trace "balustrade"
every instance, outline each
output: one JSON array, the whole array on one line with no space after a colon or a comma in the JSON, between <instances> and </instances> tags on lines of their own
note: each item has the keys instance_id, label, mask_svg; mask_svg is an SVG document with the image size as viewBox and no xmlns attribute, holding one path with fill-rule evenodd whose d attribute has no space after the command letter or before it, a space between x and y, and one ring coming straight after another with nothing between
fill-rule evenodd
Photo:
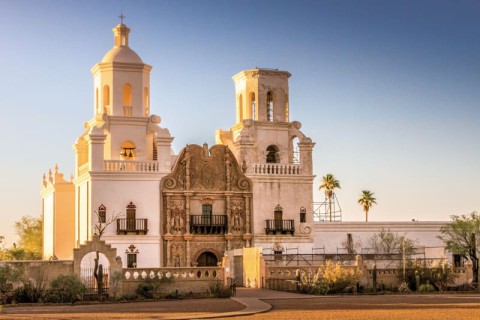
<instances>
[{"instance_id":1,"label":"balustrade","mask_svg":"<svg viewBox=\"0 0 480 320\"><path fill-rule=\"evenodd\" d=\"M253 174L270 175L301 175L301 169L300 165L289 164L269 163L263 164L253 164Z\"/></svg>"},{"instance_id":2,"label":"balustrade","mask_svg":"<svg viewBox=\"0 0 480 320\"><path fill-rule=\"evenodd\" d=\"M108 172L129 172L150 173L158 173L160 167L158 161L141 161L119 160L104 160L104 170Z\"/></svg>"}]
</instances>

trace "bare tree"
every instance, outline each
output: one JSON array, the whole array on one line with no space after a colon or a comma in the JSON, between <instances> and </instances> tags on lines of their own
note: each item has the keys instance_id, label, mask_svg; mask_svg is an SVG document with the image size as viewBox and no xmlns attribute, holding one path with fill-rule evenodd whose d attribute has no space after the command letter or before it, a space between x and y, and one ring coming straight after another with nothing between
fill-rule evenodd
<instances>
[{"instance_id":1,"label":"bare tree","mask_svg":"<svg viewBox=\"0 0 480 320\"><path fill-rule=\"evenodd\" d=\"M102 236L105 232L109 225L113 224L116 220L122 216L121 212L115 214L115 210L110 217L107 217L106 210L99 212L95 210L94 213L96 217L96 222L93 226L93 232L96 237L100 240ZM103 292L103 265L99 263L99 253L98 249L96 252L96 256L94 260L94 276L97 284L98 294L99 300L102 300Z\"/></svg>"},{"instance_id":2,"label":"bare tree","mask_svg":"<svg viewBox=\"0 0 480 320\"><path fill-rule=\"evenodd\" d=\"M403 235L393 232L388 229L384 229L382 228L379 232L374 234L368 241L369 246L373 249L375 254L403 254L404 251L407 256L409 256L415 253L415 241Z\"/></svg>"}]
</instances>

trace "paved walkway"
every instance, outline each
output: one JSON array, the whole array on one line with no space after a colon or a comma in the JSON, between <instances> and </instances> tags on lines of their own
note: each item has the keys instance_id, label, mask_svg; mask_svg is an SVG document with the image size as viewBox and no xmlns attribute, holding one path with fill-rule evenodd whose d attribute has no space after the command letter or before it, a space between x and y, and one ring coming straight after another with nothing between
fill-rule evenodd
<instances>
[{"instance_id":1,"label":"paved walkway","mask_svg":"<svg viewBox=\"0 0 480 320\"><path fill-rule=\"evenodd\" d=\"M192 299L165 301L135 302L127 303L87 304L63 305L23 305L4 307L0 306L0 319L29 319L33 317L41 319L147 319L203 319L237 317L267 312L272 309L272 305L260 300L267 299L272 303L275 299L291 301L293 299L317 297L264 289L238 288L236 296L229 299Z\"/></svg>"},{"instance_id":2,"label":"paved walkway","mask_svg":"<svg viewBox=\"0 0 480 320\"><path fill-rule=\"evenodd\" d=\"M240 303L246 306L246 308L238 311L194 316L190 316L170 318L165 319L206 319L219 318L243 316L266 312L270 311L272 307L271 305L265 302L261 301L261 299L275 300L276 299L299 299L318 298L318 296L292 293L265 289L243 288L237 288L237 292L235 296L231 298L231 299Z\"/></svg>"}]
</instances>

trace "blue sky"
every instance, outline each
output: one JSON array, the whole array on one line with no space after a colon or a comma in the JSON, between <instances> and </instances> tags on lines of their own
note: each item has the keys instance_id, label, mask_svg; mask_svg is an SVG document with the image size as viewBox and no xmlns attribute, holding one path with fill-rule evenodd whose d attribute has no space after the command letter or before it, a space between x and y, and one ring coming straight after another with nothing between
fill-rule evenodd
<instances>
[{"instance_id":1,"label":"blue sky","mask_svg":"<svg viewBox=\"0 0 480 320\"><path fill-rule=\"evenodd\" d=\"M360 221L364 219L361 208L356 202L362 189L367 188L375 192L378 202L369 215L370 220L447 220L451 214L467 213L480 208L480 1L472 1L143 1L0 1L0 99L2 144L0 198L3 210L0 231L10 244L14 241L13 222L23 215L39 216L41 212L40 184L42 174L57 163L67 177L73 172L74 158L71 145L82 132L83 124L93 117L93 82L90 70L114 44L111 30L119 21L118 15L122 9L126 16L125 23L131 28L130 45L146 63L153 65L151 81L151 110L162 118L161 126L169 128L174 138L174 148L177 153L187 143L214 143L214 129L228 129L235 121L233 75L242 70L257 67L277 68L291 72L290 85L291 119L302 122L302 131L316 142L314 157L316 201L323 199L323 194L317 190L321 176L331 172L340 180L342 189L337 192L345 221Z\"/></svg>"}]
</instances>

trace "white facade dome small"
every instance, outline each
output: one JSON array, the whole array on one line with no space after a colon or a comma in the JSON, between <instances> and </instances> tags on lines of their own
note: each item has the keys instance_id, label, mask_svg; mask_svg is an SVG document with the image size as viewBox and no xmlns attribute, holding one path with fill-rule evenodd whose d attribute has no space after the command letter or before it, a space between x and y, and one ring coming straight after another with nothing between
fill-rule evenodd
<instances>
[{"instance_id":1,"label":"white facade dome small","mask_svg":"<svg viewBox=\"0 0 480 320\"><path fill-rule=\"evenodd\" d=\"M102 60L103 63L108 62L134 63L143 63L143 62L139 55L129 47L127 46L118 46L114 47L105 54Z\"/></svg>"}]
</instances>

